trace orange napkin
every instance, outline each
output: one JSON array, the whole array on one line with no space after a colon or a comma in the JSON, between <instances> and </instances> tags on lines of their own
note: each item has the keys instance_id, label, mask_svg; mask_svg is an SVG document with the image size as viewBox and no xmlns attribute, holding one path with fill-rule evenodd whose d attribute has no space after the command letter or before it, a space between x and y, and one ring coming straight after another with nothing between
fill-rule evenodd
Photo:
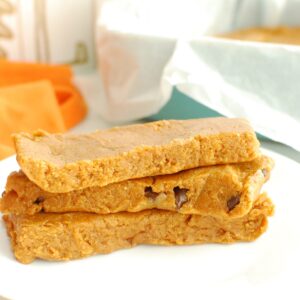
<instances>
[{"instance_id":1,"label":"orange napkin","mask_svg":"<svg viewBox=\"0 0 300 300\"><path fill-rule=\"evenodd\" d=\"M11 134L15 132L22 131L32 132L37 129L43 129L52 132L62 132L75 125L83 119L86 114L87 110L85 103L80 93L72 83L72 74L71 69L67 66L53 66L41 64L17 63L0 61L0 159L4 158L13 153L11 138Z\"/></svg>"}]
</instances>

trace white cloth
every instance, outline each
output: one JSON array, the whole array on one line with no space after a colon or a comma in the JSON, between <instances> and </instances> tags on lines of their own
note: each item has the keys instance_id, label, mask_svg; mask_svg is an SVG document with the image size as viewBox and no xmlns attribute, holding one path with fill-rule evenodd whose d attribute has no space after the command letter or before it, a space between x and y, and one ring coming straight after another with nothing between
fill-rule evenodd
<instances>
[{"instance_id":1,"label":"white cloth","mask_svg":"<svg viewBox=\"0 0 300 300\"><path fill-rule=\"evenodd\" d=\"M103 2L97 21L97 53L99 61L99 69L102 76L106 102L103 111L104 118L114 121L132 120L151 115L159 110L169 100L172 90L175 86L182 92L224 115L231 117L244 117L250 120L256 130L272 139L286 144L300 151L300 141L298 137L300 130L300 86L298 82L300 75L300 47L224 40L204 36L235 30L243 27L285 25L300 25L300 0L202 0L166 1L126 0L112 0Z\"/></svg>"}]
</instances>

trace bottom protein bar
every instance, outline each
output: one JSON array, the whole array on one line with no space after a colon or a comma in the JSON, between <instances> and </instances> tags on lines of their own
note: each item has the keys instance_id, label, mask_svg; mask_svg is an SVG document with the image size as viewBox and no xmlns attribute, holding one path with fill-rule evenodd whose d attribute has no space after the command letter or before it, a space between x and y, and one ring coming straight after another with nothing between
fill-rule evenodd
<instances>
[{"instance_id":1,"label":"bottom protein bar","mask_svg":"<svg viewBox=\"0 0 300 300\"><path fill-rule=\"evenodd\" d=\"M105 215L100 215L89 213L67 213L63 214L43 213L32 215L7 215L3 217L6 224L15 256L21 263L30 263L36 258L48 260L68 260L81 258L96 254L107 253L120 249L132 247L139 244L178 245L185 245L203 243L231 243L237 241L252 241L262 234L267 228L267 217L273 214L273 205L271 200L263 193L256 201L250 212L241 218L229 219L198 215L186 215L173 212L157 210L147 210L135 213L124 212Z\"/></svg>"}]
</instances>

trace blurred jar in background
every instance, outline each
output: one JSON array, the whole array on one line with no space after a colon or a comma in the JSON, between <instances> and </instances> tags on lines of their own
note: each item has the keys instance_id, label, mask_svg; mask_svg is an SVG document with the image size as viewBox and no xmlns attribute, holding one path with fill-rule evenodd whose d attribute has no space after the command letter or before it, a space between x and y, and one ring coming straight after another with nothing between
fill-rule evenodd
<instances>
[{"instance_id":1,"label":"blurred jar in background","mask_svg":"<svg viewBox=\"0 0 300 300\"><path fill-rule=\"evenodd\" d=\"M50 0L29 0L25 1L15 0L0 0L0 59L49 63L71 64L77 70L85 70L94 67L94 51L93 43L95 0L74 0L70 1Z\"/></svg>"}]
</instances>

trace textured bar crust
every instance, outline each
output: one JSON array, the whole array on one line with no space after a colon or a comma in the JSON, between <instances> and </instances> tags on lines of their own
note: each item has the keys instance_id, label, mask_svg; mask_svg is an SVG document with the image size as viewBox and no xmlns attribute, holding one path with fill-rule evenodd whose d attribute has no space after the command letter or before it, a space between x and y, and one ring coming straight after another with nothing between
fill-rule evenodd
<instances>
[{"instance_id":1,"label":"textured bar crust","mask_svg":"<svg viewBox=\"0 0 300 300\"><path fill-rule=\"evenodd\" d=\"M185 245L203 243L231 243L237 241L252 241L262 234L267 228L267 217L273 214L273 204L265 194L258 198L249 214L241 218L229 219L221 219L208 216L179 214L172 212L157 210L147 210L136 213L122 213L103 215L87 213L45 214L37 214L29 216L21 216L7 215L3 217L7 227L15 257L22 263L30 263L36 258L48 260L67 260L80 258L96 254L107 253L124 248L129 248L139 244L178 245Z\"/></svg>"},{"instance_id":2,"label":"textured bar crust","mask_svg":"<svg viewBox=\"0 0 300 300\"><path fill-rule=\"evenodd\" d=\"M259 143L253 130L247 121L242 119L218 118L210 118L181 121L164 121L113 128L92 133L76 135L72 134L48 134L44 132L38 132L32 135L24 133L16 134L14 138L17 154L17 159L22 169L29 179L34 182L44 190L51 192L67 192L94 186L104 186L108 184L125 180L150 176L175 173L179 171L202 166L250 161L257 157L259 153Z\"/></svg>"},{"instance_id":3,"label":"textured bar crust","mask_svg":"<svg viewBox=\"0 0 300 300\"><path fill-rule=\"evenodd\" d=\"M239 217L249 212L258 196L261 188L268 178L273 167L273 162L271 158L264 156L260 156L253 161L236 164L197 168L170 175L164 175L131 180L115 183L102 187L93 187L67 193L51 193L44 191L28 179L22 171L12 173L7 179L6 190L0 203L0 208L3 213L22 214L33 214L41 212L92 212L101 214L114 213L122 211L134 212L154 208L179 212L186 214L199 214L220 217Z\"/></svg>"}]
</instances>

